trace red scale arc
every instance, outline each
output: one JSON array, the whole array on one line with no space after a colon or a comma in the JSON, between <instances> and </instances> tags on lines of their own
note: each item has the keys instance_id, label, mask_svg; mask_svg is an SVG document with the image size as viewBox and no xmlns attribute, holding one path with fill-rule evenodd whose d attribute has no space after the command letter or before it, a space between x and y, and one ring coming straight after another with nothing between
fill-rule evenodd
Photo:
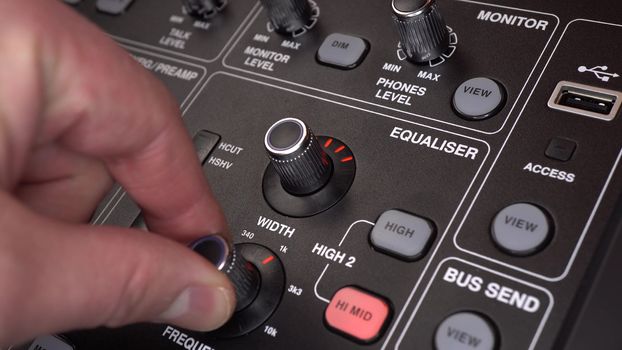
<instances>
[{"instance_id":1,"label":"red scale arc","mask_svg":"<svg viewBox=\"0 0 622 350\"><path fill-rule=\"evenodd\" d=\"M338 146L332 151L336 154L337 154L347 149L345 145L337 143ZM329 138L325 141L324 146L324 148L328 150L331 145L333 145L334 140L333 138ZM351 161L355 158L354 157L350 155L340 159L341 164L342 163L346 163ZM348 152L347 152L345 153L350 153Z\"/></svg>"},{"instance_id":2,"label":"red scale arc","mask_svg":"<svg viewBox=\"0 0 622 350\"><path fill-rule=\"evenodd\" d=\"M285 215L300 218L315 215L331 207L342 199L349 189L353 181L356 170L356 158L350 148L338 139L330 136L317 136L317 143L323 151L323 155L319 160L323 163L319 164L324 166L324 160L332 164L331 178L320 190L305 196L292 195L283 188L281 180L274 167L269 167L266 171L263 184L264 196L272 208ZM269 261L264 263L260 260L261 266L270 266Z\"/></svg>"}]
</instances>

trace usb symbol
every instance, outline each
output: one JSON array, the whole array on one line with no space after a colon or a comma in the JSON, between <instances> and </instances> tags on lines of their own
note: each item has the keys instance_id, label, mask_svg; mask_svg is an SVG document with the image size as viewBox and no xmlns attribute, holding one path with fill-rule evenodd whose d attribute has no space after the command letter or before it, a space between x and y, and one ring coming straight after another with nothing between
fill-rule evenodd
<instances>
[{"instance_id":1,"label":"usb symbol","mask_svg":"<svg viewBox=\"0 0 622 350\"><path fill-rule=\"evenodd\" d=\"M578 66L578 71L582 73L587 72L593 73L597 78L604 82L608 82L611 78L616 78L620 76L620 74L607 72L608 68L608 66L597 66L590 68L585 67L587 66L580 66L579 68Z\"/></svg>"}]
</instances>

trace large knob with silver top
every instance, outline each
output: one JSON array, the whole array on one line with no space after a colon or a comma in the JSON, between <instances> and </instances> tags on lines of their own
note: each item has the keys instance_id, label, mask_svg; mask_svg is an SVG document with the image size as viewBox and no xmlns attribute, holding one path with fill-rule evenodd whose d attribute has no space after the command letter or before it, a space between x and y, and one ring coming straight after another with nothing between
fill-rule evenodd
<instances>
[{"instance_id":1,"label":"large knob with silver top","mask_svg":"<svg viewBox=\"0 0 622 350\"><path fill-rule=\"evenodd\" d=\"M211 235L202 238L191 244L191 248L209 261L220 271L227 275L235 289L237 302L235 312L227 323L217 330L212 332L217 338L231 338L245 335L265 324L266 320L272 315L280 303L284 291L285 277L284 269L277 255L269 249L261 245L252 243L239 243L234 245L218 235Z\"/></svg>"},{"instance_id":2,"label":"large knob with silver top","mask_svg":"<svg viewBox=\"0 0 622 350\"><path fill-rule=\"evenodd\" d=\"M228 276L236 291L236 311L242 310L250 305L257 296L261 283L261 279L257 268L247 261L242 255L237 252L235 246L231 245L224 239L217 235L212 235L203 238L193 243L191 248L211 262L218 270L224 273Z\"/></svg>"},{"instance_id":3,"label":"large knob with silver top","mask_svg":"<svg viewBox=\"0 0 622 350\"><path fill-rule=\"evenodd\" d=\"M308 195L321 189L331 178L333 167L331 159L326 153L313 133L301 120L294 118L286 118L278 121L271 126L265 136L264 143L272 164L279 176L283 187L286 191L294 195L301 196Z\"/></svg>"},{"instance_id":4,"label":"large knob with silver top","mask_svg":"<svg viewBox=\"0 0 622 350\"><path fill-rule=\"evenodd\" d=\"M399 34L402 48L409 60L416 63L423 63L440 57L447 49L449 45L449 33L444 20L439 10L436 0L392 0L393 19Z\"/></svg>"},{"instance_id":5,"label":"large knob with silver top","mask_svg":"<svg viewBox=\"0 0 622 350\"><path fill-rule=\"evenodd\" d=\"M270 21L274 27L275 31L282 34L289 35L301 29L308 24L312 16L312 11L310 3L306 0L260 0L261 3L266 10Z\"/></svg>"}]
</instances>

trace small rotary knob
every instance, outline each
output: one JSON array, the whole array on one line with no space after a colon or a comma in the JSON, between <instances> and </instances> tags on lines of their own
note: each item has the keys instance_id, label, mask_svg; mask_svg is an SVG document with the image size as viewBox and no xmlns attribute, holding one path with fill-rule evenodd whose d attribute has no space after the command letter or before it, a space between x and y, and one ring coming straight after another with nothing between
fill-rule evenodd
<instances>
[{"instance_id":1,"label":"small rotary knob","mask_svg":"<svg viewBox=\"0 0 622 350\"><path fill-rule=\"evenodd\" d=\"M324 151L311 130L301 120L294 118L285 118L272 125L266 133L264 143L272 164L279 175L283 188L291 194L300 196L312 194L322 188L331 178L333 167L331 159Z\"/></svg>"},{"instance_id":2,"label":"small rotary knob","mask_svg":"<svg viewBox=\"0 0 622 350\"><path fill-rule=\"evenodd\" d=\"M417 63L423 63L440 57L449 45L449 34L444 20L439 11L436 0L392 0L393 19L399 33L402 48L410 61Z\"/></svg>"},{"instance_id":3,"label":"small rotary knob","mask_svg":"<svg viewBox=\"0 0 622 350\"><path fill-rule=\"evenodd\" d=\"M201 19L209 19L215 15L224 8L227 4L227 0L182 0L182 3L188 14L194 17Z\"/></svg>"},{"instance_id":4,"label":"small rotary knob","mask_svg":"<svg viewBox=\"0 0 622 350\"><path fill-rule=\"evenodd\" d=\"M309 23L312 15L312 10L308 0L260 0L260 1L266 10L270 21L274 27L276 32L287 35L291 34L302 28Z\"/></svg>"},{"instance_id":5,"label":"small rotary knob","mask_svg":"<svg viewBox=\"0 0 622 350\"><path fill-rule=\"evenodd\" d=\"M198 253L214 264L217 269L228 276L236 291L236 311L242 310L251 304L258 294L261 283L261 279L257 268L246 260L242 255L238 253L235 247L231 245L224 239L217 235L212 235L203 238L192 244L191 248Z\"/></svg>"}]
</instances>

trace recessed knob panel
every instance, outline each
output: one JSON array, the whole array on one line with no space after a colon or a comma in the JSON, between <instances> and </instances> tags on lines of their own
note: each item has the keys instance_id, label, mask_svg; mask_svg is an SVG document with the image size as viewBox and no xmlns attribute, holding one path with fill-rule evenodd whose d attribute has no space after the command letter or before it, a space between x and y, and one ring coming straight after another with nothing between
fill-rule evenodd
<instances>
[{"instance_id":1,"label":"recessed knob panel","mask_svg":"<svg viewBox=\"0 0 622 350\"><path fill-rule=\"evenodd\" d=\"M312 14L312 10L308 0L261 0L261 2L268 14L269 19L274 27L276 32L288 35L293 33L301 29L310 22Z\"/></svg>"},{"instance_id":2,"label":"recessed knob panel","mask_svg":"<svg viewBox=\"0 0 622 350\"><path fill-rule=\"evenodd\" d=\"M333 168L332 160L324 151L313 133L301 120L294 118L285 118L272 125L265 135L264 143L272 164L279 175L283 188L288 192L295 195L308 195L321 189L330 179Z\"/></svg>"},{"instance_id":3,"label":"recessed knob panel","mask_svg":"<svg viewBox=\"0 0 622 350\"><path fill-rule=\"evenodd\" d=\"M212 17L224 8L227 4L227 0L182 0L182 3L188 14L194 17L202 19L207 19Z\"/></svg>"},{"instance_id":4,"label":"recessed knob panel","mask_svg":"<svg viewBox=\"0 0 622 350\"><path fill-rule=\"evenodd\" d=\"M423 63L440 57L447 49L449 45L449 34L444 20L438 8L437 0L392 0L393 19L399 34L402 48L410 61L417 63Z\"/></svg>"}]
</instances>

